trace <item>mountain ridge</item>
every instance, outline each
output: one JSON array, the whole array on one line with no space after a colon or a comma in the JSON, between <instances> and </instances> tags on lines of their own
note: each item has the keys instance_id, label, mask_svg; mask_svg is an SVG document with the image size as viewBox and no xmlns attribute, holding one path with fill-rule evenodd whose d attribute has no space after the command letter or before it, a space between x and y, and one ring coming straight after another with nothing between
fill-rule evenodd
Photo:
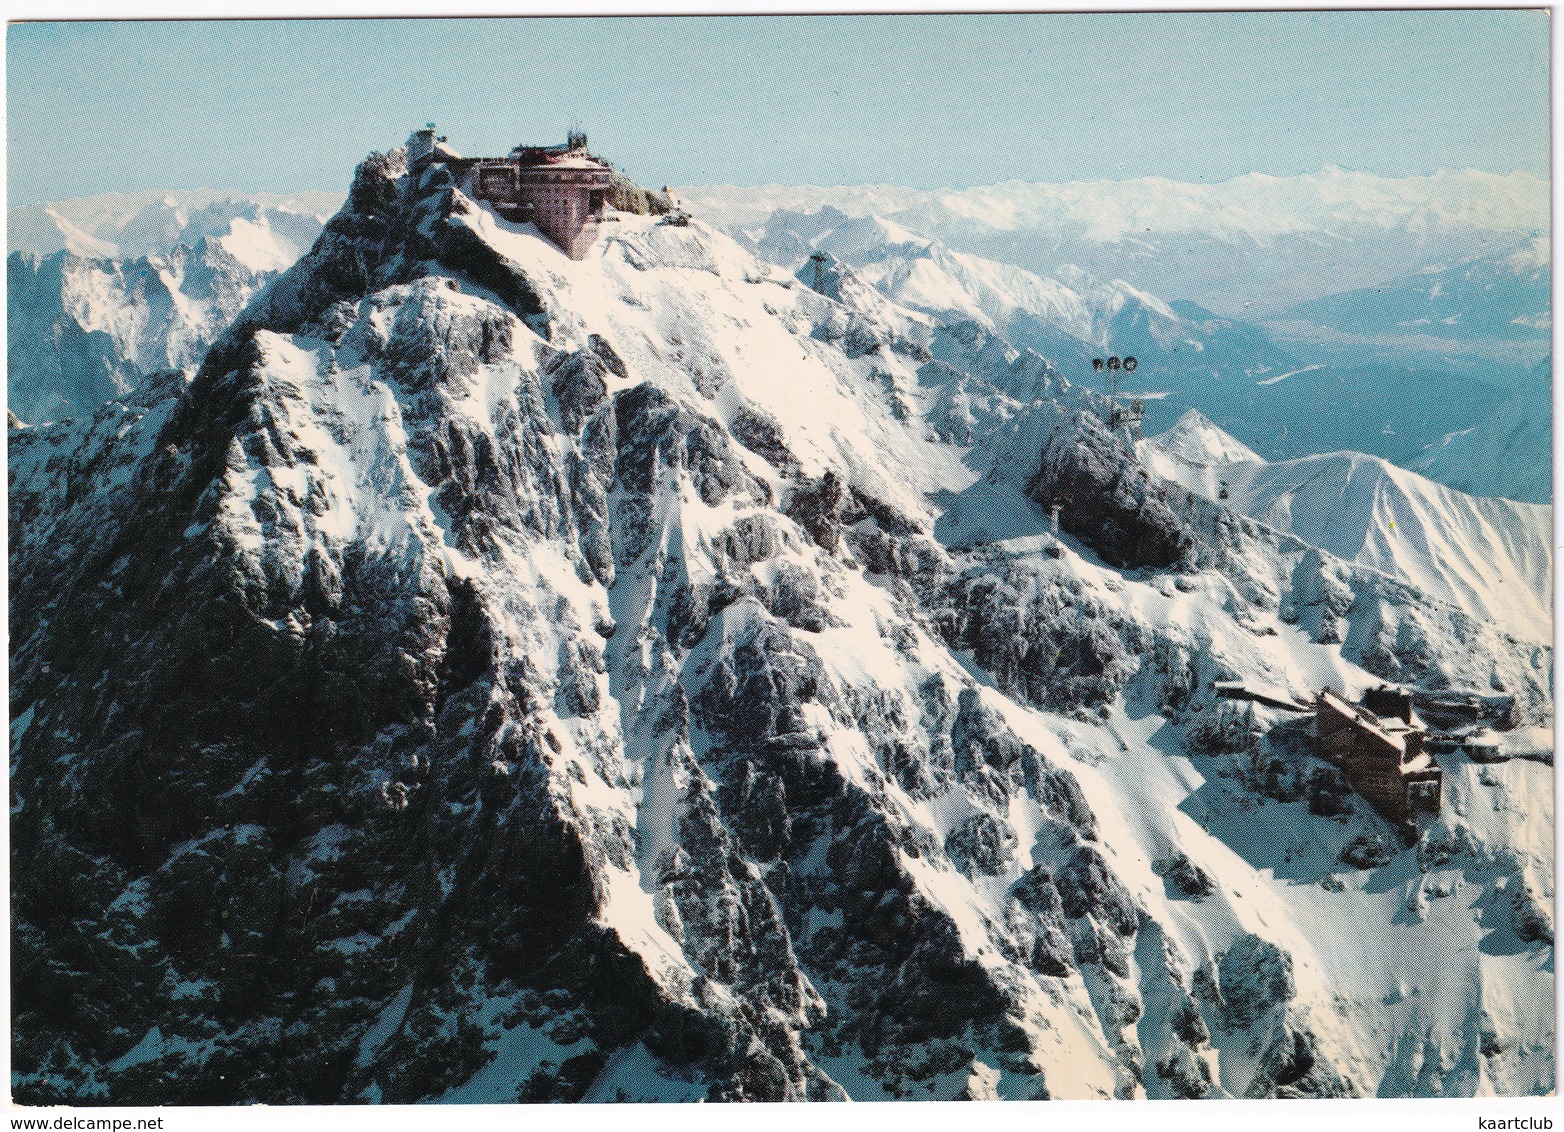
<instances>
[{"instance_id":1,"label":"mountain ridge","mask_svg":"<svg viewBox=\"0 0 1564 1132\"><path fill-rule=\"evenodd\" d=\"M222 223L238 218L261 219L295 231L294 252L281 266L288 266L312 241L326 219L341 205L341 193L310 191L292 194L205 189L109 193L8 208L8 251L47 256L62 250L93 258L129 258L170 254L178 243L193 244L200 235L219 234Z\"/></svg>"},{"instance_id":2,"label":"mountain ridge","mask_svg":"<svg viewBox=\"0 0 1564 1132\"><path fill-rule=\"evenodd\" d=\"M1197 408L1274 459L1349 448L1410 463L1432 442L1477 423L1502 397L1496 389L1462 374L1408 366L1351 367L1324 361L1306 362L1269 337L1265 326L1219 317L1188 299L1166 301L1119 279L1100 280L1075 265L1061 265L1051 277L951 249L938 240L877 216L853 217L827 205L812 213L773 212L751 240L757 253L788 269L809 262L808 256L838 257L852 266L855 276L899 303L950 323L968 320L1051 359L1065 373L1105 389L1108 381L1092 367L1109 354L1137 357L1140 368L1119 378L1125 399L1138 402L1149 431L1170 427L1187 406Z\"/></svg>"},{"instance_id":3,"label":"mountain ridge","mask_svg":"<svg viewBox=\"0 0 1564 1132\"><path fill-rule=\"evenodd\" d=\"M1223 499L1233 508L1342 558L1399 578L1455 606L1500 623L1517 637L1545 642L1551 639L1553 581L1550 508L1534 504L1471 497L1380 459L1358 453L1332 453L1267 463L1208 421L1186 415L1173 430L1142 442L1159 474L1213 500Z\"/></svg>"}]
</instances>

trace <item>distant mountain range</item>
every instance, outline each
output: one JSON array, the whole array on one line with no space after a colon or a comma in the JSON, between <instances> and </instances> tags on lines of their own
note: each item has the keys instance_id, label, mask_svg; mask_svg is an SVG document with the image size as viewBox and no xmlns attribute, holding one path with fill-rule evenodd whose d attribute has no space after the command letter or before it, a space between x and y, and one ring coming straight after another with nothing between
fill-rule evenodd
<instances>
[{"instance_id":1,"label":"distant mountain range","mask_svg":"<svg viewBox=\"0 0 1564 1132\"><path fill-rule=\"evenodd\" d=\"M312 193L287 196L197 191L108 195L12 209L7 220L10 250L7 262L9 408L26 422L89 414L104 400L124 394L152 373L169 369L193 369L217 335L266 283L308 251L342 194Z\"/></svg>"},{"instance_id":2,"label":"distant mountain range","mask_svg":"<svg viewBox=\"0 0 1564 1132\"><path fill-rule=\"evenodd\" d=\"M782 266L795 269L812 254L823 254L849 264L857 275L894 301L951 323L969 319L1051 359L1066 374L1077 379L1092 374L1091 359L1113 353L1140 356L1145 368L1124 379L1130 389L1250 376L1281 372L1298 364L1292 356L1274 347L1260 331L1216 316L1191 303L1169 303L1119 278L1103 279L1069 265L1050 277L960 251L880 217L854 218L830 207L814 213L778 212L769 219L757 243L759 252Z\"/></svg>"},{"instance_id":3,"label":"distant mountain range","mask_svg":"<svg viewBox=\"0 0 1564 1132\"><path fill-rule=\"evenodd\" d=\"M199 189L108 194L29 205L8 210L8 251L47 256L63 250L82 257L120 259L171 254L178 245L192 246L200 239L214 240L252 271L278 271L294 263L314 241L326 220L340 207L344 196L339 192L307 192L295 194L243 193L233 190Z\"/></svg>"},{"instance_id":4,"label":"distant mountain range","mask_svg":"<svg viewBox=\"0 0 1564 1132\"><path fill-rule=\"evenodd\" d=\"M1424 334L1442 339L1464 339L1476 337L1545 339L1551 330L1550 241L1539 236L1524 247L1501 255L1476 257L1448 266L1437 265L1367 288L1338 293L1300 304L1287 312L1287 317L1311 321L1340 331L1370 335Z\"/></svg>"},{"instance_id":5,"label":"distant mountain range","mask_svg":"<svg viewBox=\"0 0 1564 1132\"><path fill-rule=\"evenodd\" d=\"M8 408L24 421L54 420L89 414L106 399L124 395L154 372L173 369L193 370L222 329L277 272L251 269L228 252L220 240L200 238L193 245L177 244L170 254L122 259L84 257L64 250L42 257L12 252L7 261Z\"/></svg>"},{"instance_id":6,"label":"distant mountain range","mask_svg":"<svg viewBox=\"0 0 1564 1132\"><path fill-rule=\"evenodd\" d=\"M854 218L877 215L967 252L1047 275L1070 263L1100 276L1128 278L1149 292L1192 300L1225 315L1275 314L1300 302L1362 287L1476 253L1505 254L1529 245L1549 228L1550 183L1527 173L1498 175L1466 169L1398 179L1328 167L1316 173L1282 178L1255 173L1212 184L1178 182L1158 177L1045 185L1018 181L961 190L923 190L883 186L689 187L680 191L695 211L742 240L755 238L772 214L834 208Z\"/></svg>"}]
</instances>

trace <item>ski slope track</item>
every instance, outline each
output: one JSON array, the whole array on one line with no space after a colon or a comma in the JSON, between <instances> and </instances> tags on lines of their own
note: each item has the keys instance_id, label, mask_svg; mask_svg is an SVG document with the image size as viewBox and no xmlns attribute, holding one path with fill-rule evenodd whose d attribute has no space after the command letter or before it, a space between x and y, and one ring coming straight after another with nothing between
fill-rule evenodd
<instances>
[{"instance_id":1,"label":"ski slope track","mask_svg":"<svg viewBox=\"0 0 1564 1132\"><path fill-rule=\"evenodd\" d=\"M1550 647L1466 599L1511 574L1437 576L1395 541L1321 547L1301 505L1273 514L1277 470L1248 460L1241 507L1208 500L1104 423L1106 404L995 328L909 309L833 259L787 275L706 225L618 215L582 262L464 196L439 164L414 177L399 150L369 158L312 250L250 302L189 380L166 374L78 421L10 430L14 1097L29 1104L614 1100L817 1100L1515 1095L1553 1089L1552 841ZM1354 695L1386 679L1504 704L1504 761L1446 756L1446 807L1408 843L1313 759L1295 713L1219 700L1213 682ZM1499 515L1339 457L1349 472L1395 484L1397 527L1458 522L1464 546ZM1523 530L1492 544L1492 570L1535 575ZM1379 847L1371 869L1341 859L1353 841Z\"/></svg>"}]
</instances>

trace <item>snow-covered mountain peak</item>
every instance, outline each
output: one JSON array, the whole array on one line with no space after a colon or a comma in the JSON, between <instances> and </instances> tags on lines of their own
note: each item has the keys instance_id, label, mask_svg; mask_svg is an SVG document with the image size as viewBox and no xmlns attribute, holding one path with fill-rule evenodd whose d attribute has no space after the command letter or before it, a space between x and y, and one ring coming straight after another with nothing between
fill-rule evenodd
<instances>
[{"instance_id":1,"label":"snow-covered mountain peak","mask_svg":"<svg viewBox=\"0 0 1564 1132\"><path fill-rule=\"evenodd\" d=\"M1312 754L1287 704L1327 683L1352 695L1387 678L1474 700L1509 723L1545 720L1552 657L1482 618L1167 482L1106 417L1105 401L990 325L917 311L829 251L790 278L697 219L615 216L580 261L463 193L461 170L392 152L363 162L346 204L305 256L251 301L187 385L168 377L79 421L12 433L13 851L16 855L17 1095L31 1099L340 1101L1328 1096L1425 1092L1424 1064L1448 1093L1550 1088L1551 980L1547 806L1529 805L1545 766L1448 764L1448 810L1410 846ZM988 270L928 248L898 264L929 288ZM1284 693L1242 710L1221 698L1234 684Z\"/></svg>"},{"instance_id":2,"label":"snow-covered mountain peak","mask_svg":"<svg viewBox=\"0 0 1564 1132\"><path fill-rule=\"evenodd\" d=\"M927 237L914 232L900 224L875 214L865 217L850 217L836 212L840 219L818 240L818 244L841 256L893 249L910 254L922 249L928 249L933 242Z\"/></svg>"},{"instance_id":3,"label":"snow-covered mountain peak","mask_svg":"<svg viewBox=\"0 0 1564 1132\"><path fill-rule=\"evenodd\" d=\"M1196 409L1188 409L1178 420L1173 427L1147 440L1146 445L1194 465L1208 466L1247 461L1263 462L1257 454L1214 424Z\"/></svg>"},{"instance_id":4,"label":"snow-covered mountain peak","mask_svg":"<svg viewBox=\"0 0 1564 1132\"><path fill-rule=\"evenodd\" d=\"M1140 443L1141 456L1161 476L1341 558L1394 577L1455 608L1498 624L1518 639L1543 643L1551 640L1553 575L1551 507L1467 495L1376 457L1357 453L1336 453L1268 463L1191 411L1172 430Z\"/></svg>"}]
</instances>

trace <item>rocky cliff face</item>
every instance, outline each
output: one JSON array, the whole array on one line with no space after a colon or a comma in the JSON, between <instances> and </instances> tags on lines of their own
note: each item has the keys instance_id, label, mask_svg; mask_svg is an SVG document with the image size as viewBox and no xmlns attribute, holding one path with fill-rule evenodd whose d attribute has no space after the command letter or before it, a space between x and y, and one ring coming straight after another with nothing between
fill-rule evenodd
<instances>
[{"instance_id":1,"label":"rocky cliff face","mask_svg":"<svg viewBox=\"0 0 1564 1132\"><path fill-rule=\"evenodd\" d=\"M313 250L247 307L188 383L169 373L79 423L11 430L14 1091L25 1103L1293 1096L1418 1092L1436 1064L1459 1091L1550 1089L1551 929L1552 877L1532 761L1452 770L1450 812L1368 878L1336 856L1378 818L1348 797L1334 819L1309 813L1303 790L1321 768L1262 710L1222 756L1191 754L1221 678L1361 685L1390 665L1432 687L1503 681L1518 724L1547 717L1550 656L1160 481L1046 361L973 326L941 326L878 298L838 264L789 280L703 226L624 216L581 264L464 197L438 165L414 179L397 153L370 158ZM1466 977L1436 980L1401 959L1455 933ZM1064 542L1050 556L1044 500L1067 495ZM1349 646L1298 611L1326 606Z\"/></svg>"}]
</instances>

